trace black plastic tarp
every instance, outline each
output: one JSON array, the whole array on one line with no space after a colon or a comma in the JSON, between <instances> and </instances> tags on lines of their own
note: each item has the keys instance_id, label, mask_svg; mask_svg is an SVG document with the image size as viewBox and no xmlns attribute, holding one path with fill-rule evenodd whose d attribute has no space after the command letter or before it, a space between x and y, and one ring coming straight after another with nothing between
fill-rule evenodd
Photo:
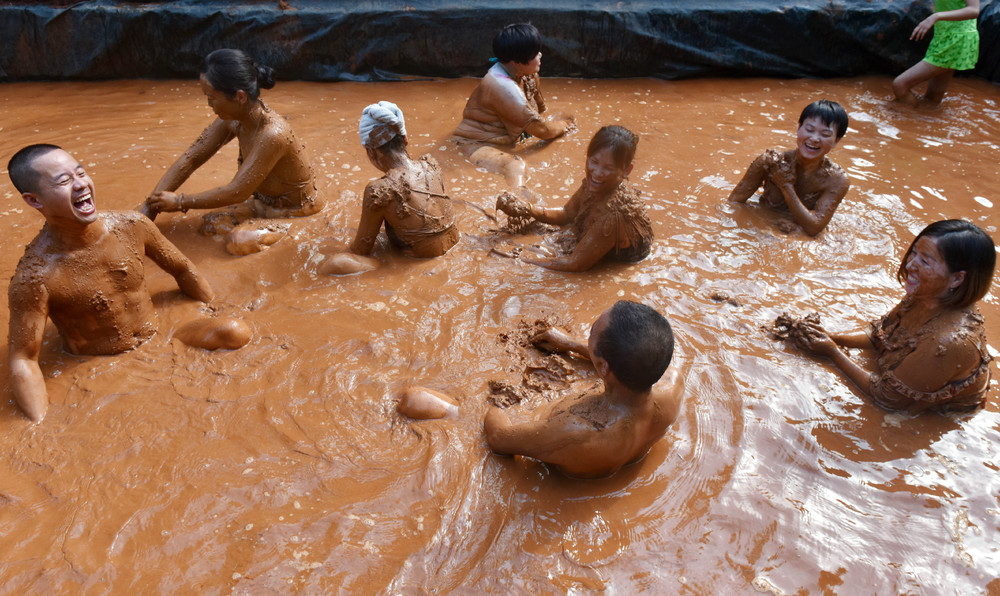
<instances>
[{"instance_id":1,"label":"black plastic tarp","mask_svg":"<svg viewBox=\"0 0 1000 596\"><path fill-rule=\"evenodd\" d=\"M480 76L487 67L492 37L506 23L531 20L542 32L545 76L616 77L650 76L671 79L710 76L832 77L898 73L921 58L928 42L910 42L912 28L932 11L932 0L860 0L783 2L779 0L694 0L611 2L552 0L545 2L449 2L426 0L399 2L288 0L289 9L280 8L278 1L228 2L192 0L158 3L99 0L80 2L24 3L0 2L0 80L151 78L190 78L206 53L221 47L241 48L275 69L280 78L319 81ZM981 40L980 60L975 74L1000 83L1000 3L988 0L982 3L979 25Z\"/></svg>"}]
</instances>

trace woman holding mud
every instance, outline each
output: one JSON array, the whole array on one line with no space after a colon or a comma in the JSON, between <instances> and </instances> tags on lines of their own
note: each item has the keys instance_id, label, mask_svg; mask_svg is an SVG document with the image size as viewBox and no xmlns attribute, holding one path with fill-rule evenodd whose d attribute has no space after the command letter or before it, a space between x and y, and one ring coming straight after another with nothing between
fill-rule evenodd
<instances>
[{"instance_id":1,"label":"woman holding mud","mask_svg":"<svg viewBox=\"0 0 1000 596\"><path fill-rule=\"evenodd\" d=\"M210 234L227 231L249 217L273 218L306 216L318 212L323 206L318 196L304 145L296 139L287 121L269 108L260 98L260 89L271 89L275 85L273 68L256 64L244 51L221 48L209 54L201 66L200 83L209 105L218 117L166 172L140 209L152 219L160 212L216 208L244 202L238 209L206 216L201 232ZM176 193L177 189L207 160L233 139L239 142L238 172L228 184L196 193ZM249 246L230 246L230 251L239 254L262 249L261 241L267 244L277 240L267 233L244 235ZM240 240L234 229L233 240Z\"/></svg>"},{"instance_id":2,"label":"woman holding mud","mask_svg":"<svg viewBox=\"0 0 1000 596\"><path fill-rule=\"evenodd\" d=\"M359 135L371 164L384 173L381 178L369 183L365 188L361 215L356 235L349 248L350 252L331 255L320 267L320 272L330 274L354 273L375 268L379 262L369 256L384 224L390 243L409 257L430 258L443 255L458 242L460 234L454 222L452 203L446 192L438 163L431 155L425 155L417 161L408 156L405 123L401 110L391 102L381 101L364 108L359 124Z\"/></svg>"},{"instance_id":3,"label":"woman holding mud","mask_svg":"<svg viewBox=\"0 0 1000 596\"><path fill-rule=\"evenodd\" d=\"M886 315L870 324L867 331L850 334L829 334L819 324L816 315L798 321L780 316L775 328L784 328L793 345L808 352L827 357L879 405L888 409L912 411L972 409L983 404L990 376L989 365L992 357L988 354L983 319L975 305L988 291L995 267L996 253L993 241L983 230L965 220L944 220L929 224L915 239L907 251L897 272L897 278L904 286L907 296ZM856 363L839 347L874 349L877 370L872 373Z\"/></svg>"},{"instance_id":4,"label":"woman holding mud","mask_svg":"<svg viewBox=\"0 0 1000 596\"><path fill-rule=\"evenodd\" d=\"M627 178L632 169L638 136L622 126L605 126L598 131L588 145L584 179L581 185L563 208L546 208L528 203L508 192L501 194L496 207L510 216L556 225L569 225L570 231L568 252L563 256L543 259L525 258L523 261L555 270L577 272L589 269L606 255L623 262L638 262L649 254L653 239L651 224L638 192L628 187Z\"/></svg>"},{"instance_id":5,"label":"woman holding mud","mask_svg":"<svg viewBox=\"0 0 1000 596\"><path fill-rule=\"evenodd\" d=\"M893 80L893 89L896 100L916 107L922 101L911 89L924 82L928 83L923 100L931 104L940 103L956 71L975 68L979 55L979 37L976 20L980 10L980 0L935 0L935 12L920 22L911 33L910 40L921 40L933 28L933 38L923 59Z\"/></svg>"}]
</instances>

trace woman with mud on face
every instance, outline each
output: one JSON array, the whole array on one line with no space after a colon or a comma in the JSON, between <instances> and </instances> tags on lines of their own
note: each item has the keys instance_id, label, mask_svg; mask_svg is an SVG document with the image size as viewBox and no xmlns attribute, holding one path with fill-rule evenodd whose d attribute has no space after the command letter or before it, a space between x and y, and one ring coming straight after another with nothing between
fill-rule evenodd
<instances>
[{"instance_id":1,"label":"woman with mud on face","mask_svg":"<svg viewBox=\"0 0 1000 596\"><path fill-rule=\"evenodd\" d=\"M297 140L288 122L270 109L260 98L260 90L274 87L273 68L256 64L245 52L233 49L221 49L208 54L200 68L200 86L217 117L162 177L139 210L152 219L160 212L215 208L243 203L234 209L205 216L201 231L207 235L232 231L227 249L234 254L247 254L261 250L283 236L283 229L273 225L255 229L249 225L233 228L250 217L275 218L307 216L320 211L322 207L304 145ZM195 193L176 193L177 189L212 156L233 139L239 142L238 172L228 184Z\"/></svg>"},{"instance_id":2,"label":"woman with mud on face","mask_svg":"<svg viewBox=\"0 0 1000 596\"><path fill-rule=\"evenodd\" d=\"M371 164L384 173L381 178L369 183L365 188L361 215L356 235L349 248L350 252L331 255L317 269L322 274L345 274L371 270L378 266L378 261L370 256L383 225L390 243L409 257L428 258L441 256L458 242L460 234L454 222L453 208L444 186L439 165L431 155L425 155L418 160L412 160L407 151L407 140L404 117L399 108L391 102L381 101L364 108L359 124L359 135Z\"/></svg>"},{"instance_id":3,"label":"woman with mud on face","mask_svg":"<svg viewBox=\"0 0 1000 596\"><path fill-rule=\"evenodd\" d=\"M915 239L907 251L897 272L897 279L904 285L906 297L886 315L870 324L866 332L847 334L828 334L812 316L798 321L778 321L775 326L786 325L792 344L805 351L828 358L882 408L908 411L973 409L984 403L990 377L989 366L990 361L982 316L975 305L989 290L995 266L996 252L993 241L983 230L965 220L944 220L929 224ZM855 362L838 347L874 349L877 370L872 373Z\"/></svg>"},{"instance_id":4,"label":"woman with mud on face","mask_svg":"<svg viewBox=\"0 0 1000 596\"><path fill-rule=\"evenodd\" d=\"M571 246L565 255L553 258L523 258L525 262L555 270L577 272L589 269L605 256L624 262L637 262L649 255L653 239L651 224L639 193L628 186L627 177L632 169L638 136L622 126L605 126L598 131L589 143L585 168L585 177L580 187L563 207L547 208L528 203L509 192L502 193L497 199L497 208L512 217L530 219L553 225L569 225Z\"/></svg>"}]
</instances>

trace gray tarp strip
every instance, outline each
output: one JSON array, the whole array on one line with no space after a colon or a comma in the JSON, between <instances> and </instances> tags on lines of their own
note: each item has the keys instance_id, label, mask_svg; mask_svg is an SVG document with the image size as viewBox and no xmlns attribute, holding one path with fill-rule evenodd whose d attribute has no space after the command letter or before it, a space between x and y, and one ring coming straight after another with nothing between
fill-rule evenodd
<instances>
[{"instance_id":1,"label":"gray tarp strip","mask_svg":"<svg viewBox=\"0 0 1000 596\"><path fill-rule=\"evenodd\" d=\"M0 2L0 80L156 78L192 78L204 54L221 47L239 47L275 69L280 78L321 81L482 76L491 53L489 44L498 29L509 22L530 20L543 32L544 75L602 78L648 76L669 79L712 76L849 77L871 74L895 75L922 58L927 43L907 40L914 26L931 12L932 0L812 0L793 2L774 0L683 0L616 2L550 0L546 2L499 1L447 2L431 0L400 2L288 0L294 10L281 10L276 2L227 2L194 0L161 2L94 1L34 3ZM1000 83L1000 2L984 0L979 20L981 50L976 75Z\"/></svg>"}]
</instances>

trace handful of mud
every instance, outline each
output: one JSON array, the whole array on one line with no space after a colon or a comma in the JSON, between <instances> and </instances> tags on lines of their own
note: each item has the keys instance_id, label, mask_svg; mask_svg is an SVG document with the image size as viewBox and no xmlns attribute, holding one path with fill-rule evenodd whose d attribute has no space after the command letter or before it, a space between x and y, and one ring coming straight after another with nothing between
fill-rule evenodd
<instances>
[{"instance_id":1,"label":"handful of mud","mask_svg":"<svg viewBox=\"0 0 1000 596\"><path fill-rule=\"evenodd\" d=\"M777 317L770 328L766 329L772 338L782 340L791 339L796 342L800 338L811 338L816 334L805 324L816 325L821 325L820 316L818 313L811 313L800 319L792 316L786 312L784 312Z\"/></svg>"},{"instance_id":2,"label":"handful of mud","mask_svg":"<svg viewBox=\"0 0 1000 596\"><path fill-rule=\"evenodd\" d=\"M531 225L534 221L530 214L528 206L526 202L509 191L505 191L498 195L496 203L496 210L501 211L507 215L507 220L501 231L512 234L517 234L523 231Z\"/></svg>"}]
</instances>

